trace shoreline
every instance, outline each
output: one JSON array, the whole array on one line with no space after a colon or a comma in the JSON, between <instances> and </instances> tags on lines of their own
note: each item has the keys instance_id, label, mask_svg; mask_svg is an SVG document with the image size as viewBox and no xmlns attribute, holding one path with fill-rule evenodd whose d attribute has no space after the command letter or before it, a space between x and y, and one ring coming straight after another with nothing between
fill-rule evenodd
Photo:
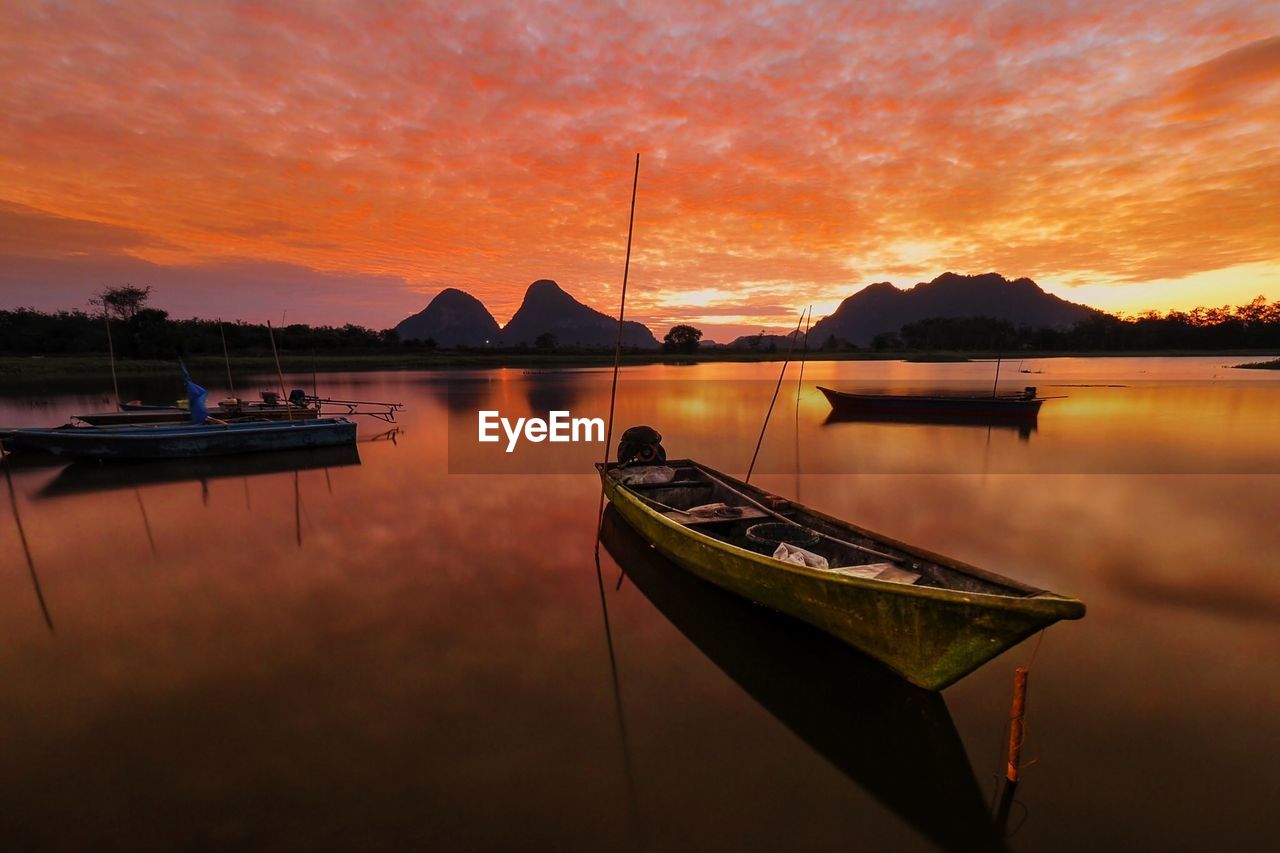
<instances>
[{"instance_id":1,"label":"shoreline","mask_svg":"<svg viewBox=\"0 0 1280 853\"><path fill-rule=\"evenodd\" d=\"M447 352L424 354L337 355L314 357L309 354L282 354L281 367L289 374L386 371L439 371L492 368L547 368L612 367L613 353L505 353ZM1136 351L1046 352L1007 354L992 352L945 352L893 351L871 352L808 352L805 362L855 361L906 361L912 363L955 363L993 361L998 357L1007 362L1054 358L1179 357L1217 357L1261 360L1230 366L1241 369L1280 369L1280 359L1274 350L1227 350L1193 351L1146 350ZM18 383L111 376L111 364L106 356L0 356L0 380ZM786 353L715 352L690 354L624 352L621 362L624 366L661 364L686 365L723 362L732 363L781 362ZM116 374L130 377L160 377L178 374L177 357L172 360L117 359ZM237 356L230 359L232 372L245 374L276 373L275 360L268 356ZM184 359L193 375L223 375L227 368L222 357L197 356Z\"/></svg>"}]
</instances>

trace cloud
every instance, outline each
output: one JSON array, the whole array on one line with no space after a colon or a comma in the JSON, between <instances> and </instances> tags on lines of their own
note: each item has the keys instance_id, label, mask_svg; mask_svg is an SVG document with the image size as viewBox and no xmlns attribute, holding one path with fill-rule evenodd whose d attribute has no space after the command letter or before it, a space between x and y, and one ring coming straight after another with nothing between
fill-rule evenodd
<instances>
[{"instance_id":1,"label":"cloud","mask_svg":"<svg viewBox=\"0 0 1280 853\"><path fill-rule=\"evenodd\" d=\"M106 286L130 283L153 287L151 305L179 318L197 317L256 322L292 322L339 325L354 323L377 329L387 328L421 308L420 300L405 288L404 281L396 277L320 271L292 264L239 259L187 265L159 265L125 255L54 258L0 255L0 308L31 307L39 310L88 309L89 298Z\"/></svg>"},{"instance_id":2,"label":"cloud","mask_svg":"<svg viewBox=\"0 0 1280 853\"><path fill-rule=\"evenodd\" d=\"M1181 84L1170 98L1171 103L1180 107L1183 118L1208 118L1220 115L1255 96L1270 95L1265 106L1269 109L1274 108L1275 100L1274 86L1280 81L1280 36L1273 36L1244 45L1180 73Z\"/></svg>"},{"instance_id":3,"label":"cloud","mask_svg":"<svg viewBox=\"0 0 1280 853\"><path fill-rule=\"evenodd\" d=\"M593 2L441 4L201 5L174 17L165 3L141 1L123 8L10 3L1 11L0 182L11 201L51 215L121 230L77 237L55 221L28 239L52 255L77 242L167 266L197 266L245 258L340 274L401 280L416 301L450 285L473 291L504 320L534 277L553 277L602 306L617 300L635 150L643 153L632 273L638 302L689 304L679 293L767 280L788 282L780 307L899 272L929 278L946 267L1113 282L1166 279L1236 264L1280 263L1280 180L1273 151L1280 120L1270 106L1280 14L1269 4L1173 2L1158 8L1098 2L950 3L921 8L828 2L709 5L670 2L618 7ZM936 248L900 260L908 246Z\"/></svg>"},{"instance_id":4,"label":"cloud","mask_svg":"<svg viewBox=\"0 0 1280 853\"><path fill-rule=\"evenodd\" d=\"M42 257L61 257L76 256L97 252L115 252L142 247L162 247L167 244L157 236L126 227L88 220L54 215L26 206L0 200L0 254L14 253Z\"/></svg>"}]
</instances>

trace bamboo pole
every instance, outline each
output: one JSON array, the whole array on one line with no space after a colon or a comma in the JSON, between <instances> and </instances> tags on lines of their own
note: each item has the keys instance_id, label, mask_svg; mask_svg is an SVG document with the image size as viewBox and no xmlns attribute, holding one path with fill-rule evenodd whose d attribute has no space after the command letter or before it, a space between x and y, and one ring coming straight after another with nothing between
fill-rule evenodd
<instances>
[{"instance_id":1,"label":"bamboo pole","mask_svg":"<svg viewBox=\"0 0 1280 853\"><path fill-rule=\"evenodd\" d=\"M616 393L620 368L620 357L624 325L625 304L634 227L634 217L638 185L638 177L640 162L640 154L636 153L633 181L633 188L630 207L627 243L618 319L618 324L614 357L614 364L603 463L606 470L608 465L612 438L616 399ZM598 560L600 530L602 526L605 495L604 484L602 481L597 510L597 537L595 548Z\"/></svg>"},{"instance_id":2,"label":"bamboo pole","mask_svg":"<svg viewBox=\"0 0 1280 853\"><path fill-rule=\"evenodd\" d=\"M268 319L267 326L271 345L279 379L281 392L281 401L285 406L288 420L293 421L292 412L288 404L286 389L277 348L274 339L273 329L270 321Z\"/></svg>"},{"instance_id":3,"label":"bamboo pole","mask_svg":"<svg viewBox=\"0 0 1280 853\"><path fill-rule=\"evenodd\" d=\"M795 348L796 340L799 336L800 328L806 313L802 311L797 323L787 354L784 360L774 392L762 426L761 430L744 482L749 483L767 428L772 411L776 402L787 367Z\"/></svg>"},{"instance_id":4,"label":"bamboo pole","mask_svg":"<svg viewBox=\"0 0 1280 853\"><path fill-rule=\"evenodd\" d=\"M110 318L104 307L103 317L106 328L109 351L110 366L113 384L113 389L115 397L115 403L117 411L121 411L121 402L118 384L116 368L114 356L114 349L110 326Z\"/></svg>"},{"instance_id":5,"label":"bamboo pole","mask_svg":"<svg viewBox=\"0 0 1280 853\"><path fill-rule=\"evenodd\" d=\"M796 393L794 426L795 446L796 493L797 502L801 499L800 490L800 429L799 416L801 395L807 350L807 343L810 330L812 306L808 306L808 318L805 323L805 337L800 359L800 366Z\"/></svg>"},{"instance_id":6,"label":"bamboo pole","mask_svg":"<svg viewBox=\"0 0 1280 853\"><path fill-rule=\"evenodd\" d=\"M1008 756L1006 776L1010 783L1016 783L1018 779L1022 747L1025 735L1025 715L1028 668L1018 666L1015 670L1014 688L1010 714L1010 726Z\"/></svg>"},{"instance_id":7,"label":"bamboo pole","mask_svg":"<svg viewBox=\"0 0 1280 853\"><path fill-rule=\"evenodd\" d=\"M220 317L218 321L222 346L224 353L224 361L226 368L229 389L231 397L236 397L229 357L228 349L222 321Z\"/></svg>"},{"instance_id":8,"label":"bamboo pole","mask_svg":"<svg viewBox=\"0 0 1280 853\"><path fill-rule=\"evenodd\" d=\"M629 265L632 247L635 208L638 185L638 175L640 163L640 153L636 154L633 182L633 189L630 208L627 243L618 319L618 326L615 346L613 374L605 446L604 463L607 467L611 445L616 399L616 392L620 368L620 357L624 325L625 302L629 275ZM604 494L602 485L601 502Z\"/></svg>"}]
</instances>

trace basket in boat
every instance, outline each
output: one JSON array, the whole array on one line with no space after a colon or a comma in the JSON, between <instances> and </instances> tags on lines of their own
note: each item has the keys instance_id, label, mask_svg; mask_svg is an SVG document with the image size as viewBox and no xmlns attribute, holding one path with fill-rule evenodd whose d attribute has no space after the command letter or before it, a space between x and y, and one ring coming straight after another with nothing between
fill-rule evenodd
<instances>
[{"instance_id":1,"label":"basket in boat","mask_svg":"<svg viewBox=\"0 0 1280 853\"><path fill-rule=\"evenodd\" d=\"M767 555L772 555L780 543L785 542L790 545L802 548L810 548L818 542L820 538L817 532L798 525L784 522L767 522L754 525L746 530L746 536L754 550Z\"/></svg>"}]
</instances>

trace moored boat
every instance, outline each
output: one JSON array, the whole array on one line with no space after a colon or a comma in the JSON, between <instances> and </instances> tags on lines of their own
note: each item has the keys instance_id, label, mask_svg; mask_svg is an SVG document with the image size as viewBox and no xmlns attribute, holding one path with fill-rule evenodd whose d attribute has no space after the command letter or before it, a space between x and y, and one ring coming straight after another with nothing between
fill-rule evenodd
<instances>
[{"instance_id":1,"label":"moored boat","mask_svg":"<svg viewBox=\"0 0 1280 853\"><path fill-rule=\"evenodd\" d=\"M1045 398L1037 397L1035 387L1028 387L1019 394L987 395L911 395L859 394L839 391L821 386L816 387L826 397L834 412L850 415L958 418L980 420L1035 420Z\"/></svg>"},{"instance_id":2,"label":"moored boat","mask_svg":"<svg viewBox=\"0 0 1280 853\"><path fill-rule=\"evenodd\" d=\"M187 409L176 408L153 408L115 412L99 412L73 415L71 419L94 426L111 426L190 423L192 415ZM316 407L272 406L248 403L240 405L230 405L225 402L208 409L209 416L224 421L257 420L302 420L319 418L321 414Z\"/></svg>"},{"instance_id":3,"label":"moored boat","mask_svg":"<svg viewBox=\"0 0 1280 853\"><path fill-rule=\"evenodd\" d=\"M307 396L297 389L285 400L273 392L263 392L261 401L257 402L233 397L225 399L207 409L208 415L222 421L312 419L321 417L321 406L316 398ZM120 411L88 413L73 415L72 420L95 426L115 426L148 424L187 423L193 419L190 409L179 406L161 406L132 401L120 404Z\"/></svg>"},{"instance_id":4,"label":"moored boat","mask_svg":"<svg viewBox=\"0 0 1280 853\"><path fill-rule=\"evenodd\" d=\"M943 695L916 687L859 651L795 619L755 605L678 568L651 547L622 518L614 507L606 508L599 535L605 550L652 605L714 664L779 721L846 776L946 851L1005 850Z\"/></svg>"},{"instance_id":5,"label":"moored boat","mask_svg":"<svg viewBox=\"0 0 1280 853\"><path fill-rule=\"evenodd\" d=\"M328 447L355 444L356 424L345 418L320 418L316 419L281 421L254 421L224 424L158 424L112 427L90 426L70 426L14 429L0 435L0 442L6 452L41 452L63 457L109 460L183 458L285 450L309 447Z\"/></svg>"},{"instance_id":6,"label":"moored boat","mask_svg":"<svg viewBox=\"0 0 1280 853\"><path fill-rule=\"evenodd\" d=\"M596 465L607 497L620 515L662 554L686 570L725 589L814 625L873 657L918 686L939 691L1036 632L1060 620L1083 618L1084 603L877 534L761 490L689 459L649 466Z\"/></svg>"}]
</instances>

